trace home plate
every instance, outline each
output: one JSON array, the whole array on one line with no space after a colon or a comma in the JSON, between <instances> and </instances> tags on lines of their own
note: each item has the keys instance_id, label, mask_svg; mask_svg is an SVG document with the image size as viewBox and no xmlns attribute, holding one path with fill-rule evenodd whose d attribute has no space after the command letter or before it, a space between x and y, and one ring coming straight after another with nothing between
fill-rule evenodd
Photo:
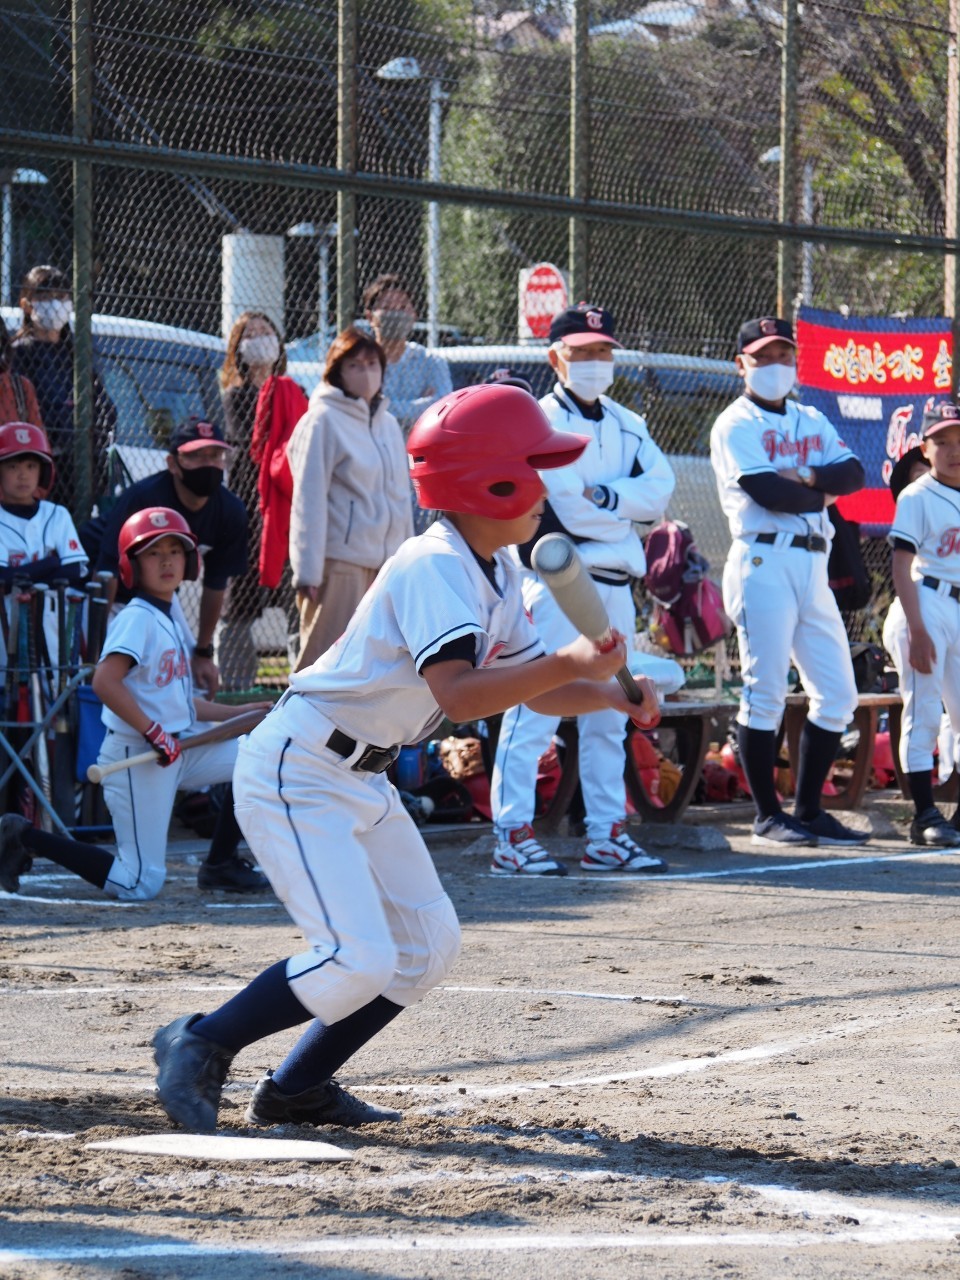
<instances>
[{"instance_id":1,"label":"home plate","mask_svg":"<svg viewBox=\"0 0 960 1280\"><path fill-rule=\"evenodd\" d=\"M353 1159L353 1152L327 1143L315 1141L166 1133L136 1136L85 1144L86 1149L123 1151L151 1155L215 1161L340 1161Z\"/></svg>"}]
</instances>

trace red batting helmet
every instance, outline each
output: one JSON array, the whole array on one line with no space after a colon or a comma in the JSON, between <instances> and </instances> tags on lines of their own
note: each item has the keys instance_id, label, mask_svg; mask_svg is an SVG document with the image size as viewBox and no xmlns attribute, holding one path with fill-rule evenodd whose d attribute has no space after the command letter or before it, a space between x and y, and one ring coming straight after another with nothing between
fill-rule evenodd
<instances>
[{"instance_id":1,"label":"red batting helmet","mask_svg":"<svg viewBox=\"0 0 960 1280\"><path fill-rule=\"evenodd\" d=\"M43 429L32 424L21 422L9 422L0 427L0 461L8 460L18 456L29 455L39 458L41 465L38 491L45 495L52 488L55 472L51 451L46 435Z\"/></svg>"},{"instance_id":2,"label":"red batting helmet","mask_svg":"<svg viewBox=\"0 0 960 1280\"><path fill-rule=\"evenodd\" d=\"M532 509L545 492L538 472L575 462L586 446L590 437L554 431L537 401L528 393L514 386L482 384L451 392L430 406L415 423L407 442L412 479L421 508L453 511L506 520L515 519Z\"/></svg>"},{"instance_id":3,"label":"red batting helmet","mask_svg":"<svg viewBox=\"0 0 960 1280\"><path fill-rule=\"evenodd\" d=\"M163 507L151 507L136 512L127 519L121 528L118 541L119 574L122 583L129 590L139 583L135 558L153 544L166 536L178 537L186 546L186 563L185 580L195 580L199 577L200 563L198 540L183 517L174 510Z\"/></svg>"}]
</instances>

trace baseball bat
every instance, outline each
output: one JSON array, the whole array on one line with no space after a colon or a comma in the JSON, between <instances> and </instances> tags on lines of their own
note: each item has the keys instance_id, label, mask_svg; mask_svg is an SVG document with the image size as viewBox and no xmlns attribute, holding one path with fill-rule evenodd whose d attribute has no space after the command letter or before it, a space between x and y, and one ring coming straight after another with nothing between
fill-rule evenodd
<instances>
[{"instance_id":1,"label":"baseball bat","mask_svg":"<svg viewBox=\"0 0 960 1280\"><path fill-rule=\"evenodd\" d=\"M45 647L44 627L46 607L46 584L34 584L29 621L28 646L30 701L33 722L38 731L34 751L34 755L37 777L44 797L49 804L52 800L51 771L46 727L42 728L45 716L42 667ZM49 815L44 810L41 823L44 829L50 829Z\"/></svg>"},{"instance_id":2,"label":"baseball bat","mask_svg":"<svg viewBox=\"0 0 960 1280\"><path fill-rule=\"evenodd\" d=\"M607 613L594 583L579 557L572 542L562 533L545 534L534 546L531 556L532 567L544 581L563 612L580 633L601 647L612 639L612 631ZM628 699L637 705L643 701L643 696L627 666L623 665L615 675Z\"/></svg>"},{"instance_id":3,"label":"baseball bat","mask_svg":"<svg viewBox=\"0 0 960 1280\"><path fill-rule=\"evenodd\" d=\"M54 809L65 825L72 825L76 819L75 808L76 790L73 763L74 736L71 726L69 705L65 701L57 714L54 724L53 756L51 780ZM68 678L69 650L66 601L68 581L59 577L51 582L56 594L57 625L56 698L63 698Z\"/></svg>"},{"instance_id":4,"label":"baseball bat","mask_svg":"<svg viewBox=\"0 0 960 1280\"><path fill-rule=\"evenodd\" d=\"M192 736L178 740L182 751L187 751L199 746L208 745L240 736L254 728L267 714L261 707L216 724L213 728ZM87 770L87 777L90 782L99 783L107 776L146 763L157 760L157 753L152 749L142 753L101 766L97 764L90 765Z\"/></svg>"}]
</instances>

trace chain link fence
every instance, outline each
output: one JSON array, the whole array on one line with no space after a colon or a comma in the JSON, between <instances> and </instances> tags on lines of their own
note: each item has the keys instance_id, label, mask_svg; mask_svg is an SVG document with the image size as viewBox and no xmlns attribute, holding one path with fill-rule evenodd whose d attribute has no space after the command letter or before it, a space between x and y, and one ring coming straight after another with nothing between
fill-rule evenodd
<instances>
[{"instance_id":1,"label":"chain link fence","mask_svg":"<svg viewBox=\"0 0 960 1280\"><path fill-rule=\"evenodd\" d=\"M107 502L92 370L116 412L115 442L134 475L162 468L170 428L190 414L223 423L221 371L237 318L251 310L266 313L285 341L290 374L312 391L331 336L362 313L362 288L385 271L402 277L421 318L412 340L437 348L456 386L479 380L508 363L544 393L551 385L542 344L518 341L518 273L540 262L565 270L571 299L589 298L612 309L627 349L613 394L641 410L681 476L672 513L687 520L718 570L727 546L707 457L710 424L734 393L733 340L743 318L802 302L864 314L952 315L956 175L946 146L956 89L949 0L928 0L921 11L902 0L792 0L574 1L506 11L482 0L260 0L197 6L178 0L0 0L0 180L3 210L0 303L10 333L30 332L20 281L40 262L61 267L75 285L75 338L69 334L76 449L59 460L79 518ZM253 644L223 645L221 666L230 688L285 676L294 621L289 581L268 594L252 572L234 584L227 617ZM230 477L252 514L251 554L257 553L256 476L243 461ZM887 589L883 551L870 554L880 600ZM253 400L236 442L246 457Z\"/></svg>"}]
</instances>

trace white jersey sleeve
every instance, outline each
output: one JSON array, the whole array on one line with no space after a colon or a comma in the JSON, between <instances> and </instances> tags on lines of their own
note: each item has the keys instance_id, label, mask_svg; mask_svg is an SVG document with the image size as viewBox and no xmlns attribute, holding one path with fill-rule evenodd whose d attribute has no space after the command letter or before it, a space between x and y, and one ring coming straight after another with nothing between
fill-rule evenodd
<instances>
[{"instance_id":1,"label":"white jersey sleeve","mask_svg":"<svg viewBox=\"0 0 960 1280\"><path fill-rule=\"evenodd\" d=\"M181 629L173 618L141 598L136 597L110 620L101 657L116 653L129 657L134 663L124 681L143 712L170 733L180 733L194 725L195 715L188 645ZM130 732L128 723L105 706L101 719L107 728L115 731Z\"/></svg>"},{"instance_id":2,"label":"white jersey sleeve","mask_svg":"<svg viewBox=\"0 0 960 1280\"><path fill-rule=\"evenodd\" d=\"M88 558L81 544L71 516L65 507L42 500L35 514L27 520L0 509L0 565L14 567L40 561L55 553L62 564L79 564L86 566Z\"/></svg>"},{"instance_id":3,"label":"white jersey sleeve","mask_svg":"<svg viewBox=\"0 0 960 1280\"><path fill-rule=\"evenodd\" d=\"M888 535L891 546L897 540L908 542L916 551L910 574L917 581L926 574L960 586L960 493L934 479L929 472L906 487L902 492L896 506L894 520Z\"/></svg>"}]
</instances>

